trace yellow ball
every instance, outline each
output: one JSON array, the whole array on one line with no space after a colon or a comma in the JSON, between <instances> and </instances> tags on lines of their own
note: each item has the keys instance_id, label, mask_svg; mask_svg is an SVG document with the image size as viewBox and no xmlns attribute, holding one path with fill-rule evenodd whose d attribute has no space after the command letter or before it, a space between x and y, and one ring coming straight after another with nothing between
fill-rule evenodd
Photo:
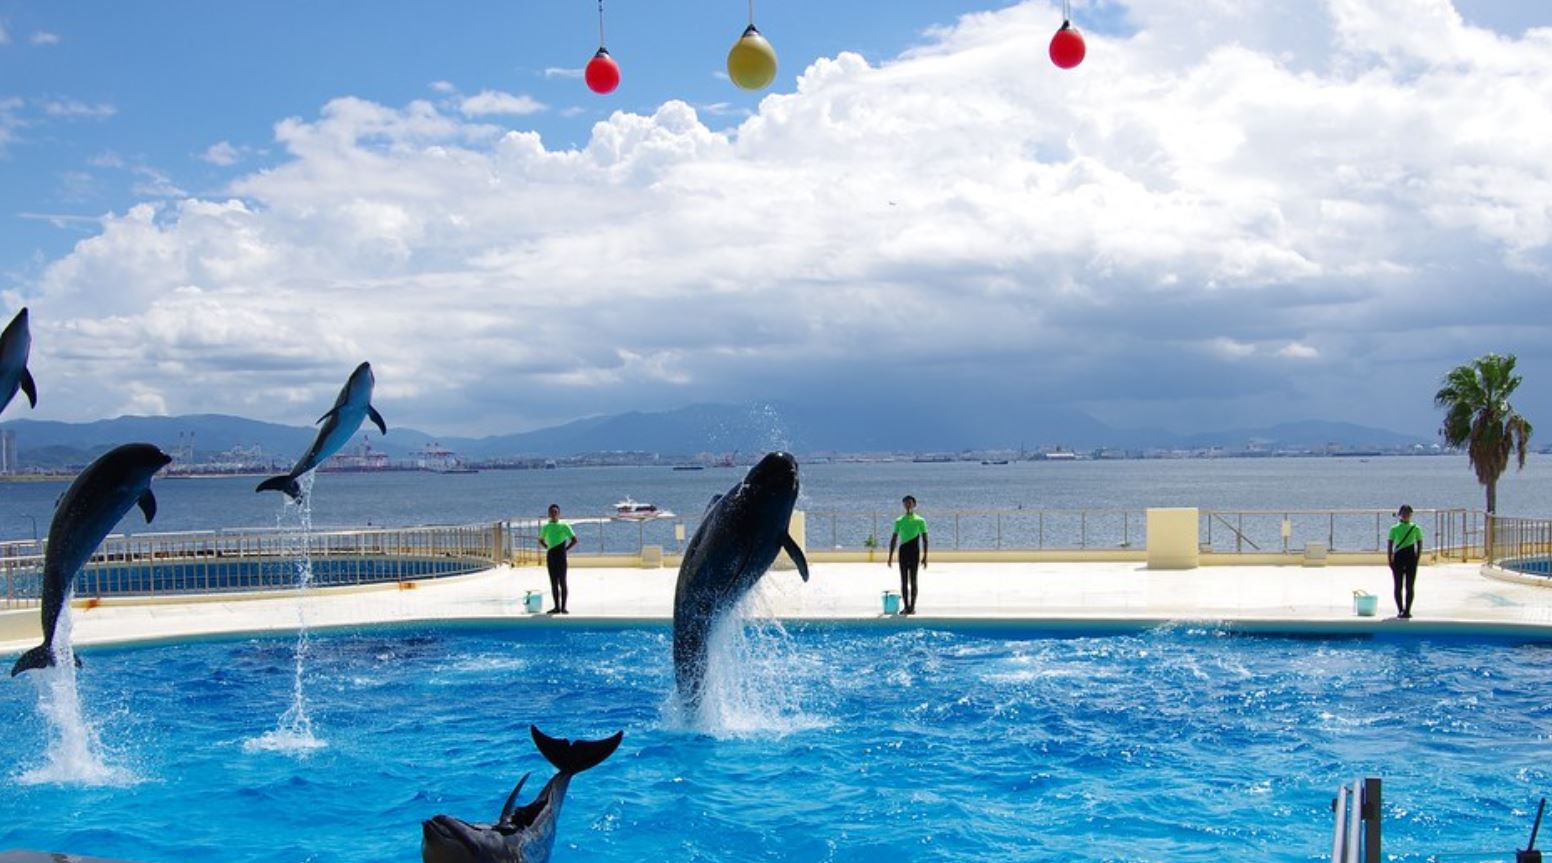
<instances>
[{"instance_id":1,"label":"yellow ball","mask_svg":"<svg viewBox=\"0 0 1552 863\"><path fill-rule=\"evenodd\" d=\"M777 69L777 57L773 48L754 26L750 25L731 49L727 58L728 77L739 87L746 90L758 90L767 86L774 80Z\"/></svg>"}]
</instances>

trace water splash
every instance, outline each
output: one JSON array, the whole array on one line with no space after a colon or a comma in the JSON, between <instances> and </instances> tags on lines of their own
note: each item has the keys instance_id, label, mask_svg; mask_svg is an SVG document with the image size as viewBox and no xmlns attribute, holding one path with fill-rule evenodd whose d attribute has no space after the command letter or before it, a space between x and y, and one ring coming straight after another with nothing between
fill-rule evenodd
<instances>
[{"instance_id":1,"label":"water splash","mask_svg":"<svg viewBox=\"0 0 1552 863\"><path fill-rule=\"evenodd\" d=\"M700 702L692 708L682 703L675 693L664 706L665 723L672 727L704 733L719 739L742 738L780 738L792 733L826 727L826 719L805 712L801 701L805 676L802 659L790 635L778 620L766 614L755 614L760 601L752 594L737 608L721 617L709 634Z\"/></svg>"},{"instance_id":2,"label":"water splash","mask_svg":"<svg viewBox=\"0 0 1552 863\"><path fill-rule=\"evenodd\" d=\"M108 763L96 727L85 719L82 709L71 637L73 616L68 595L56 624L54 643L55 665L30 672L29 676L38 690L38 711L46 727L47 740L44 752L44 763L21 774L17 779L22 784L66 784L92 786L127 786L139 781L129 770Z\"/></svg>"},{"instance_id":3,"label":"water splash","mask_svg":"<svg viewBox=\"0 0 1552 863\"><path fill-rule=\"evenodd\" d=\"M309 539L312 529L311 508L314 473L310 471L297 478L302 494L295 502L285 495L283 508L277 516L277 526L284 538L286 555L292 559L295 572L294 583L298 591L297 610L297 641L295 647L291 705L279 716L276 728L243 743L245 752L268 751L303 755L326 746L326 742L314 734L305 691L305 678L310 639L306 616L306 600L313 578Z\"/></svg>"}]
</instances>

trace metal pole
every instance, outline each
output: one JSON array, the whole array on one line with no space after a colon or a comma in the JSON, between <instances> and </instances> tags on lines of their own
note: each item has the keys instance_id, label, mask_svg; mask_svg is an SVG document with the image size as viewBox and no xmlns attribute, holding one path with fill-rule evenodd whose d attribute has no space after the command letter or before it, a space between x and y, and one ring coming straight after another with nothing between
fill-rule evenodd
<instances>
[{"instance_id":1,"label":"metal pole","mask_svg":"<svg viewBox=\"0 0 1552 863\"><path fill-rule=\"evenodd\" d=\"M1346 839L1346 847L1345 851L1347 863L1361 863L1360 848L1362 817L1362 780L1354 780L1350 793L1349 802L1349 814Z\"/></svg>"},{"instance_id":2,"label":"metal pole","mask_svg":"<svg viewBox=\"0 0 1552 863\"><path fill-rule=\"evenodd\" d=\"M1363 782L1362 812L1365 824L1364 837L1364 860L1370 863L1379 863L1383 859L1381 855L1381 780L1376 777L1368 777Z\"/></svg>"},{"instance_id":3,"label":"metal pole","mask_svg":"<svg viewBox=\"0 0 1552 863\"><path fill-rule=\"evenodd\" d=\"M1334 822L1333 839L1331 853L1331 863L1344 863L1346 843L1345 834L1347 807L1347 789L1344 785L1339 787L1337 795L1332 804L1334 815Z\"/></svg>"}]
</instances>

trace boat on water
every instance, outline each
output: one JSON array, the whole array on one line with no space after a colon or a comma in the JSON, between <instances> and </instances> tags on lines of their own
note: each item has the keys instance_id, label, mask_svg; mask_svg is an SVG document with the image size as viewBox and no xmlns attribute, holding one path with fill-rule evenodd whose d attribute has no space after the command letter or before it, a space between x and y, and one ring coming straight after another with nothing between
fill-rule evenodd
<instances>
[{"instance_id":1,"label":"boat on water","mask_svg":"<svg viewBox=\"0 0 1552 863\"><path fill-rule=\"evenodd\" d=\"M616 519L642 521L660 518L670 518L674 516L672 512L662 509L651 503L636 501L629 496L614 505L614 515Z\"/></svg>"},{"instance_id":2,"label":"boat on water","mask_svg":"<svg viewBox=\"0 0 1552 863\"><path fill-rule=\"evenodd\" d=\"M699 471L704 469L704 465L694 464L682 464L678 465L674 465L672 469L676 471Z\"/></svg>"}]
</instances>

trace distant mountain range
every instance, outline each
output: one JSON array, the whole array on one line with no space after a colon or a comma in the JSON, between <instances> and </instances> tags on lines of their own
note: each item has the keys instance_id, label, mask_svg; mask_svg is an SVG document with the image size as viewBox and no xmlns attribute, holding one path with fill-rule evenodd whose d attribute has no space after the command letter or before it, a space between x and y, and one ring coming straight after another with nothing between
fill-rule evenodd
<instances>
[{"instance_id":1,"label":"distant mountain range","mask_svg":"<svg viewBox=\"0 0 1552 863\"><path fill-rule=\"evenodd\" d=\"M1060 448L1081 451L1104 447L1124 449L1287 448L1323 449L1331 444L1348 449L1385 449L1432 443L1432 438L1346 423L1311 421L1182 436L1156 429L1117 429L1073 409L999 404L992 410L945 409L931 414L886 408L825 408L756 404L700 404L662 412L636 412L588 418L529 432L475 438L440 436L392 426L386 438L364 425L373 449L404 459L435 442L470 460L528 457L560 457L603 452L642 452L680 458L700 453L755 452L781 448L799 453L926 452ZM128 416L82 423L14 419L0 425L15 433L22 464L44 467L84 463L107 448L128 441L148 441L171 451L190 443L200 458L255 444L272 455L289 458L301 453L314 437L315 428L276 424L227 415L206 414L164 417Z\"/></svg>"}]
</instances>

